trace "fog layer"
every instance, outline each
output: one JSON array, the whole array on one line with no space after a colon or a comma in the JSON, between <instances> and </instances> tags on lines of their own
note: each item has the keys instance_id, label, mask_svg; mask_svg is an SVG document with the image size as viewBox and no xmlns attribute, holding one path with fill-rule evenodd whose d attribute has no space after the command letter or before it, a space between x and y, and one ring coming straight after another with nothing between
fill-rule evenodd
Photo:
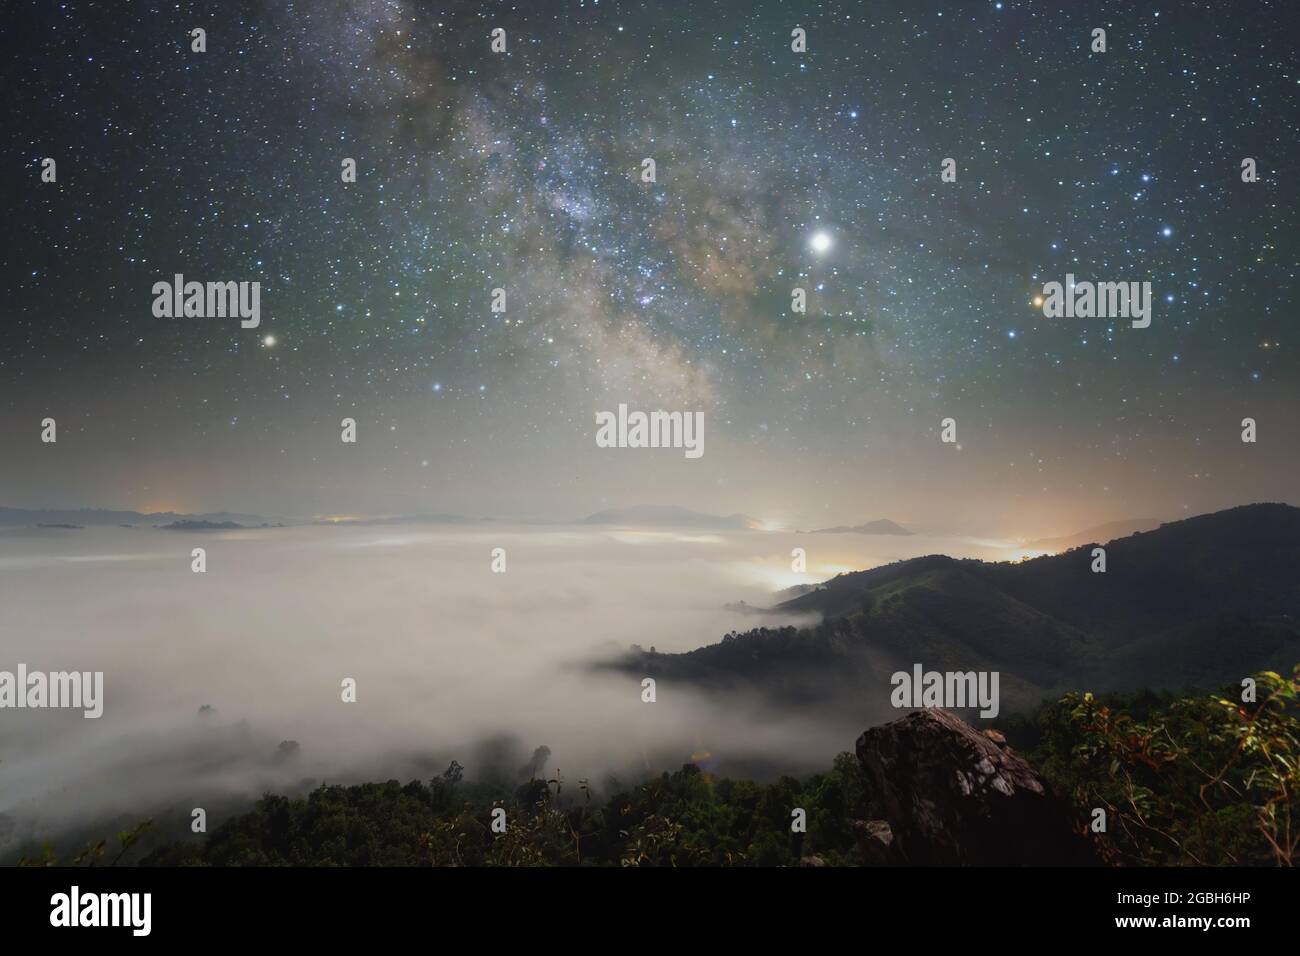
<instances>
[{"instance_id":1,"label":"fog layer","mask_svg":"<svg viewBox=\"0 0 1300 956\"><path fill-rule=\"evenodd\" d=\"M539 745L551 748L545 770L571 780L645 774L695 760L718 772L796 772L823 766L881 714L883 700L864 697L860 726L831 725L814 713L777 713L758 700L708 698L660 681L656 703L643 703L639 679L592 671L589 664L638 644L664 651L687 650L763 624L792 623L724 608L731 601L769 607L777 589L896 559L934 552L997 559L1011 554L992 543L918 537L573 528L486 527L296 527L213 533L139 529L27 530L0 534L0 670L103 671L104 716L86 720L79 711L0 709L0 854L97 820L226 804L303 782L428 777L456 758L471 776L519 768ZM791 573L791 548L807 550L807 574ZM206 549L206 573L190 570L195 547ZM491 571L494 548L505 549L505 574ZM356 681L356 703L342 701L343 679Z\"/></svg>"}]
</instances>

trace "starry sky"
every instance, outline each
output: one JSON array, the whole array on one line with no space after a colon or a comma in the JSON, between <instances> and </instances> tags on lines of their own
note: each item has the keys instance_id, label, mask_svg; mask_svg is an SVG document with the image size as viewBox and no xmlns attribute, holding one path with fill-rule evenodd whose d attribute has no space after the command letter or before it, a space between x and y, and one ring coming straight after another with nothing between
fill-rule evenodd
<instances>
[{"instance_id":1,"label":"starry sky","mask_svg":"<svg viewBox=\"0 0 1300 956\"><path fill-rule=\"evenodd\" d=\"M432 513L561 519L616 505L671 504L803 527L888 517L924 530L1034 536L1128 517L1174 518L1256 500L1300 500L1300 362L1297 358L1299 9L1294 3L1126 2L995 0L860 2L424 2L417 0L169 2L15 3L3 24L3 241L0 245L0 505L312 515ZM596 448L594 414L619 405L705 412L705 453ZM1151 328L1117 319L1046 318L1031 299L1068 272L1083 280L1152 282ZM151 286L178 273L202 281L260 281L261 327L244 330L235 319L155 318ZM341 418L358 420L357 444L340 442ZM808 289L807 314L790 312L793 287ZM58 443L40 443L43 417L57 419ZM1259 442L1240 442L1242 418L1257 419ZM957 444L939 442L944 417L957 420ZM191 28L206 29L207 52L190 51ZM1241 182L1242 158L1256 159L1258 182ZM41 182L42 158L57 160L57 182ZM491 312L492 288L507 290L507 312ZM1090 52L1095 27L1107 30L1107 53ZM356 159L357 182L341 182L342 159ZM807 30L807 52L791 51L793 28ZM490 51L492 29L506 30L506 53ZM940 181L946 157L957 160L957 182ZM656 160L656 183L639 178L645 157Z\"/></svg>"}]
</instances>

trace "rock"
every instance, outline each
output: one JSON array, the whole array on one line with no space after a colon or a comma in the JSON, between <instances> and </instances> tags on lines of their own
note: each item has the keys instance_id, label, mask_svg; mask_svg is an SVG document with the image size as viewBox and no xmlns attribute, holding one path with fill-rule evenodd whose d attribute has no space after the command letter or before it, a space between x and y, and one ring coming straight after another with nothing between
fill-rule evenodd
<instances>
[{"instance_id":1,"label":"rock","mask_svg":"<svg viewBox=\"0 0 1300 956\"><path fill-rule=\"evenodd\" d=\"M802 857L799 862L799 866L804 867L827 867L826 862L820 857L813 855Z\"/></svg>"},{"instance_id":2,"label":"rock","mask_svg":"<svg viewBox=\"0 0 1300 956\"><path fill-rule=\"evenodd\" d=\"M905 862L916 865L1049 866L1097 864L1089 842L1072 828L1068 808L1031 766L1001 740L977 731L949 712L926 708L862 733L857 742L857 758L874 782L888 818L894 852Z\"/></svg>"},{"instance_id":3,"label":"rock","mask_svg":"<svg viewBox=\"0 0 1300 956\"><path fill-rule=\"evenodd\" d=\"M865 821L853 819L851 826L855 834L862 859L862 866L887 866L898 865L902 862L898 855L895 845L892 831L888 822L880 820Z\"/></svg>"}]
</instances>

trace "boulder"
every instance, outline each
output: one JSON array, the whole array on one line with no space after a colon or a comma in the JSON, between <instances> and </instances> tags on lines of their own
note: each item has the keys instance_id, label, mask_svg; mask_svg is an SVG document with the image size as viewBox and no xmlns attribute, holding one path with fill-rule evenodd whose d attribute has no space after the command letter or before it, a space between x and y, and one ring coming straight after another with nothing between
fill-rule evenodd
<instances>
[{"instance_id":1,"label":"boulder","mask_svg":"<svg viewBox=\"0 0 1300 956\"><path fill-rule=\"evenodd\" d=\"M852 820L851 826L857 839L862 864L866 866L889 866L901 864L895 847L892 831L888 822L881 820L864 821L860 820Z\"/></svg>"},{"instance_id":2,"label":"boulder","mask_svg":"<svg viewBox=\"0 0 1300 956\"><path fill-rule=\"evenodd\" d=\"M929 707L863 733L857 741L857 757L873 782L884 807L892 837L892 850L904 862L916 865L1035 866L1097 864L1090 843L1072 827L1068 807L1024 759L1017 755L997 732L979 732L951 713Z\"/></svg>"}]
</instances>

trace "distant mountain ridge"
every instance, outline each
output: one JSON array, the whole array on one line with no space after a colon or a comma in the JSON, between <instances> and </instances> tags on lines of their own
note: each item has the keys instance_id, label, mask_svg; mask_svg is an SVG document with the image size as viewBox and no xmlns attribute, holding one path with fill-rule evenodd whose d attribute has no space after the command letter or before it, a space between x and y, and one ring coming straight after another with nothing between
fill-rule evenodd
<instances>
[{"instance_id":1,"label":"distant mountain ridge","mask_svg":"<svg viewBox=\"0 0 1300 956\"><path fill-rule=\"evenodd\" d=\"M763 526L757 519L741 514L720 516L696 512L675 506L648 505L601 511L580 519L579 524L600 525L658 526L697 528L757 530Z\"/></svg>"},{"instance_id":2,"label":"distant mountain ridge","mask_svg":"<svg viewBox=\"0 0 1300 956\"><path fill-rule=\"evenodd\" d=\"M1113 540L1133 534L1154 530L1160 527L1162 523L1155 519L1131 519L1111 522L1090 528L1068 536L1034 540L1023 545L1024 550L1060 552L1090 544L1106 544Z\"/></svg>"},{"instance_id":3,"label":"distant mountain ridge","mask_svg":"<svg viewBox=\"0 0 1300 956\"><path fill-rule=\"evenodd\" d=\"M311 522L316 525L341 526L373 526L423 524L452 524L456 525L486 523L497 519L473 518L447 514L432 513L426 514L397 515L358 517L319 518Z\"/></svg>"},{"instance_id":4,"label":"distant mountain ridge","mask_svg":"<svg viewBox=\"0 0 1300 956\"><path fill-rule=\"evenodd\" d=\"M837 526L832 528L818 529L808 533L819 534L834 534L853 533L869 535L889 535L910 536L914 533L889 519L879 519L854 526Z\"/></svg>"},{"instance_id":5,"label":"distant mountain ridge","mask_svg":"<svg viewBox=\"0 0 1300 956\"><path fill-rule=\"evenodd\" d=\"M167 525L160 526L163 530L194 531L242 530L248 527L232 521L223 521L191 520L187 519L173 522Z\"/></svg>"},{"instance_id":6,"label":"distant mountain ridge","mask_svg":"<svg viewBox=\"0 0 1300 956\"><path fill-rule=\"evenodd\" d=\"M0 507L0 526L61 525L94 526L107 525L122 526L169 524L188 521L220 524L231 523L243 526L254 526L282 521L282 519L266 518L256 515L225 512L194 514L170 512L146 513L131 511L92 508L70 509L25 509Z\"/></svg>"},{"instance_id":7,"label":"distant mountain ridge","mask_svg":"<svg viewBox=\"0 0 1300 956\"><path fill-rule=\"evenodd\" d=\"M1264 669L1288 672L1300 658L1300 508L1279 504L1255 504L1165 524L1158 529L1114 540L1106 547L1107 571L1094 574L1090 548L1014 563L994 563L932 555L838 576L817 589L777 605L776 611L822 614L822 623L809 628L759 628L683 654L631 655L613 666L718 689L754 690L802 706L840 706L856 713L887 700L890 673L920 664L945 670L998 670L1005 708L1026 707L1066 689L1125 690L1148 687L1176 690L1216 687Z\"/></svg>"},{"instance_id":8,"label":"distant mountain ridge","mask_svg":"<svg viewBox=\"0 0 1300 956\"><path fill-rule=\"evenodd\" d=\"M0 507L0 527L48 525L73 526L184 526L194 524L250 527L310 524L338 526L370 526L418 524L447 524L452 525L510 523L545 526L570 524L694 528L720 530L757 530L763 528L763 522L744 514L712 515L674 506L645 505L599 511L579 519L551 520L504 519L489 517L471 517L442 513L427 513L306 519L296 520L230 512L202 513L158 512L154 513L94 508L68 509L27 509Z\"/></svg>"}]
</instances>

